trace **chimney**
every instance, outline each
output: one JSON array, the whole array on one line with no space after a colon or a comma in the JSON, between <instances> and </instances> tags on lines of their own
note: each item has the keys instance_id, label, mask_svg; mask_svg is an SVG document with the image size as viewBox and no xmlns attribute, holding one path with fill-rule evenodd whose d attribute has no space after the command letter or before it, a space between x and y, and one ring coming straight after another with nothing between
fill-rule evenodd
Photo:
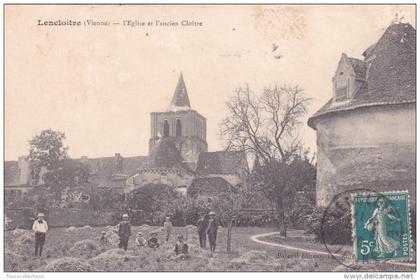
<instances>
[{"instance_id":1,"label":"chimney","mask_svg":"<svg viewBox=\"0 0 420 280\"><path fill-rule=\"evenodd\" d=\"M115 161L116 171L118 172L122 172L123 170L123 158L120 153L115 153L114 159Z\"/></svg>"},{"instance_id":2,"label":"chimney","mask_svg":"<svg viewBox=\"0 0 420 280\"><path fill-rule=\"evenodd\" d=\"M31 175L31 168L29 160L28 160L27 156L20 156L18 159L18 165L20 174L19 175L19 184L22 185L26 185L30 183Z\"/></svg>"}]
</instances>

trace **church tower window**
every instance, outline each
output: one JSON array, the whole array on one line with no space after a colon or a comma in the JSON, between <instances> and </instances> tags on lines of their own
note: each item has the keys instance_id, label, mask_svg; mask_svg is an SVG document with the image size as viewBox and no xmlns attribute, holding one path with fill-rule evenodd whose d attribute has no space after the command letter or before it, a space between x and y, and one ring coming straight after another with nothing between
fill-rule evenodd
<instances>
[{"instance_id":1,"label":"church tower window","mask_svg":"<svg viewBox=\"0 0 420 280\"><path fill-rule=\"evenodd\" d=\"M163 137L168 137L169 135L169 124L167 120L165 120L163 126Z\"/></svg>"},{"instance_id":2,"label":"church tower window","mask_svg":"<svg viewBox=\"0 0 420 280\"><path fill-rule=\"evenodd\" d=\"M181 119L177 119L176 124L176 137L178 137L182 136L182 124L180 120Z\"/></svg>"}]
</instances>

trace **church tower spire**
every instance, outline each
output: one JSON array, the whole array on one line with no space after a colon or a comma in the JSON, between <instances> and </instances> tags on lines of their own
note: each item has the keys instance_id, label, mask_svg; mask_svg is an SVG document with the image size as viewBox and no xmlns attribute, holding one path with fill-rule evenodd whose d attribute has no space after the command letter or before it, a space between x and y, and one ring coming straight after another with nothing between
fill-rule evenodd
<instances>
[{"instance_id":1,"label":"church tower spire","mask_svg":"<svg viewBox=\"0 0 420 280\"><path fill-rule=\"evenodd\" d=\"M191 108L191 107L188 95L183 77L182 71L181 73L175 90L173 97L171 101L170 108L179 107L186 107Z\"/></svg>"}]
</instances>

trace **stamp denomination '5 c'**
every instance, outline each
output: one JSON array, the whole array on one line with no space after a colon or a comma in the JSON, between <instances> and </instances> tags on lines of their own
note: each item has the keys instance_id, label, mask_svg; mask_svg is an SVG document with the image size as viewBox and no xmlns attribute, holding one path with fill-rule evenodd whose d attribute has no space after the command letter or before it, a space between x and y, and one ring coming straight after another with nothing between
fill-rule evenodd
<instances>
[{"instance_id":1,"label":"stamp denomination '5 c'","mask_svg":"<svg viewBox=\"0 0 420 280\"><path fill-rule=\"evenodd\" d=\"M353 204L352 212L355 259L357 263L394 260L403 261L411 260L411 241L410 226L409 197L407 191L400 191L378 194L360 194L352 196Z\"/></svg>"}]
</instances>

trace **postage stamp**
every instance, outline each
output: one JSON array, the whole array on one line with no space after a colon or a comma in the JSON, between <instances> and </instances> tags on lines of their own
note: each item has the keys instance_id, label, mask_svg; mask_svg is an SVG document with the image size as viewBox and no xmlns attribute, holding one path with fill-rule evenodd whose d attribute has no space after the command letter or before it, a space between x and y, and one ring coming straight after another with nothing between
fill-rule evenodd
<instances>
[{"instance_id":1,"label":"postage stamp","mask_svg":"<svg viewBox=\"0 0 420 280\"><path fill-rule=\"evenodd\" d=\"M352 211L355 263L386 261L398 260L399 261L408 261L412 258L411 245L409 198L408 191L399 191L397 192L389 192L378 194L367 193L352 195Z\"/></svg>"}]
</instances>

